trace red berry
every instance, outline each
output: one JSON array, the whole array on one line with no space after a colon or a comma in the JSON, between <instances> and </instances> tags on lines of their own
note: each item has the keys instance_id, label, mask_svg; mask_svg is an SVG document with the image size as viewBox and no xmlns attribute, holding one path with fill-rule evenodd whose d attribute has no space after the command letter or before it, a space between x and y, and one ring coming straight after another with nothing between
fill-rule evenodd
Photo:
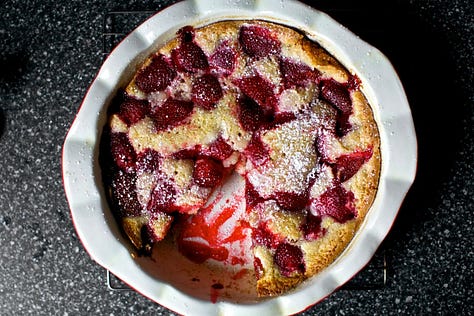
<instances>
[{"instance_id":1,"label":"red berry","mask_svg":"<svg viewBox=\"0 0 474 316\"><path fill-rule=\"evenodd\" d=\"M215 108L217 102L222 98L223 94L222 89L218 80L214 75L207 74L198 78L193 82L191 96L192 94L192 101L197 105L202 108L206 110L210 110Z\"/></svg>"},{"instance_id":2,"label":"red berry","mask_svg":"<svg viewBox=\"0 0 474 316\"><path fill-rule=\"evenodd\" d=\"M180 150L177 152L173 153L172 157L176 159L196 159L196 158L201 152L201 146L199 145L193 146L195 147Z\"/></svg>"},{"instance_id":3,"label":"red berry","mask_svg":"<svg viewBox=\"0 0 474 316\"><path fill-rule=\"evenodd\" d=\"M305 273L305 264L302 250L298 246L287 243L281 243L277 248L274 257L275 264L279 267L281 274L285 276L290 276L293 272L301 273Z\"/></svg>"},{"instance_id":4,"label":"red berry","mask_svg":"<svg viewBox=\"0 0 474 316\"><path fill-rule=\"evenodd\" d=\"M222 166L218 162L211 158L207 157L201 157L196 160L193 172L193 179L196 184L202 187L208 188L212 188L218 185L222 179L223 173Z\"/></svg>"},{"instance_id":5,"label":"red berry","mask_svg":"<svg viewBox=\"0 0 474 316\"><path fill-rule=\"evenodd\" d=\"M234 152L232 148L222 137L218 137L215 141L211 143L206 153L209 156L218 160L224 160L227 158Z\"/></svg>"},{"instance_id":6,"label":"red berry","mask_svg":"<svg viewBox=\"0 0 474 316\"><path fill-rule=\"evenodd\" d=\"M229 46L227 42L222 42L210 57L209 62L211 68L215 73L220 74L227 76L231 74L234 70L237 58L237 54L233 48Z\"/></svg>"},{"instance_id":7,"label":"red berry","mask_svg":"<svg viewBox=\"0 0 474 316\"><path fill-rule=\"evenodd\" d=\"M310 213L308 213L305 221L301 228L303 232L304 238L309 241L315 240L321 237L325 234L325 229L321 227L322 220L320 216L315 216Z\"/></svg>"},{"instance_id":8,"label":"red berry","mask_svg":"<svg viewBox=\"0 0 474 316\"><path fill-rule=\"evenodd\" d=\"M135 83L139 89L146 93L150 93L156 91L162 91L166 89L171 83L178 73L173 69L165 56L161 54L154 56L150 64L140 71L135 79Z\"/></svg>"},{"instance_id":9,"label":"red berry","mask_svg":"<svg viewBox=\"0 0 474 316\"><path fill-rule=\"evenodd\" d=\"M174 203L176 199L176 190L173 184L167 179L163 177L159 177L155 187L152 192L147 206L147 210L152 214L157 214L161 212L169 213L174 211Z\"/></svg>"},{"instance_id":10,"label":"red berry","mask_svg":"<svg viewBox=\"0 0 474 316\"><path fill-rule=\"evenodd\" d=\"M276 248L281 240L278 236L269 230L264 223L261 223L257 228L253 228L252 231L252 239L256 245L262 245L268 248Z\"/></svg>"},{"instance_id":11,"label":"red berry","mask_svg":"<svg viewBox=\"0 0 474 316\"><path fill-rule=\"evenodd\" d=\"M318 71L313 69L307 65L302 63L297 62L290 59L285 58L280 60L280 69L282 76L283 82L286 89L291 88L299 86L304 86L308 83L316 80L320 75Z\"/></svg>"},{"instance_id":12,"label":"red berry","mask_svg":"<svg viewBox=\"0 0 474 316\"><path fill-rule=\"evenodd\" d=\"M120 170L114 175L111 186L113 194L112 194L114 202L121 214L120 215L125 217L132 216L139 216L142 209L137 197L136 188L136 177L134 173L127 173Z\"/></svg>"},{"instance_id":13,"label":"red berry","mask_svg":"<svg viewBox=\"0 0 474 316\"><path fill-rule=\"evenodd\" d=\"M121 120L129 126L134 124L144 118L148 114L150 109L149 104L147 100L140 100L133 98L127 98L124 102L120 104L119 112L118 114Z\"/></svg>"},{"instance_id":14,"label":"red berry","mask_svg":"<svg viewBox=\"0 0 474 316\"><path fill-rule=\"evenodd\" d=\"M173 62L177 66L178 70L188 72L194 73L200 71L206 71L209 67L207 57L203 51L196 43L192 42L182 41L179 47L172 50L171 54Z\"/></svg>"},{"instance_id":15,"label":"red berry","mask_svg":"<svg viewBox=\"0 0 474 316\"><path fill-rule=\"evenodd\" d=\"M284 210L291 212L296 212L304 210L308 202L308 194L304 193L299 194L291 192L276 192L274 195L274 199L276 200L278 205Z\"/></svg>"},{"instance_id":16,"label":"red berry","mask_svg":"<svg viewBox=\"0 0 474 316\"><path fill-rule=\"evenodd\" d=\"M361 166L371 158L373 153L371 148L364 151L357 151L347 155L343 155L337 158L335 163L331 165L333 172L335 176L340 182L344 182L348 180L357 173Z\"/></svg>"},{"instance_id":17,"label":"red berry","mask_svg":"<svg viewBox=\"0 0 474 316\"><path fill-rule=\"evenodd\" d=\"M357 211L355 207L355 198L353 192L346 190L339 182L328 189L319 197L312 202L311 207L311 212L316 216L321 216L326 215L330 216L340 223L343 223L356 217L357 215Z\"/></svg>"},{"instance_id":18,"label":"red berry","mask_svg":"<svg viewBox=\"0 0 474 316\"><path fill-rule=\"evenodd\" d=\"M255 133L246 148L244 152L247 157L252 163L255 166L259 166L265 164L269 159L269 151L265 145L261 140L259 135Z\"/></svg>"},{"instance_id":19,"label":"red berry","mask_svg":"<svg viewBox=\"0 0 474 316\"><path fill-rule=\"evenodd\" d=\"M333 80L323 80L321 87L321 93L322 97L334 106L339 111L344 114L352 114L352 103L348 89L344 85Z\"/></svg>"},{"instance_id":20,"label":"red berry","mask_svg":"<svg viewBox=\"0 0 474 316\"><path fill-rule=\"evenodd\" d=\"M150 173L158 171L160 166L161 158L160 154L156 151L148 148L141 152L137 155L136 168L137 172L150 172Z\"/></svg>"},{"instance_id":21,"label":"red berry","mask_svg":"<svg viewBox=\"0 0 474 316\"><path fill-rule=\"evenodd\" d=\"M245 25L240 28L239 37L239 41L241 45L244 52L251 57L261 58L267 56L271 54L278 54L280 51L280 41L267 29L259 26L253 25Z\"/></svg>"},{"instance_id":22,"label":"red berry","mask_svg":"<svg viewBox=\"0 0 474 316\"><path fill-rule=\"evenodd\" d=\"M245 194L245 198L247 206L247 208L250 208L259 203L264 201L264 200L255 189L253 185L246 178Z\"/></svg>"},{"instance_id":23,"label":"red berry","mask_svg":"<svg viewBox=\"0 0 474 316\"><path fill-rule=\"evenodd\" d=\"M112 156L116 165L121 169L126 171L130 171L134 169L136 158L136 154L134 149L132 145L129 140L127 133L118 132L120 133L112 133L110 137L111 137L110 141Z\"/></svg>"},{"instance_id":24,"label":"red berry","mask_svg":"<svg viewBox=\"0 0 474 316\"><path fill-rule=\"evenodd\" d=\"M247 98L241 98L238 103L239 108L238 109L238 116L240 124L245 131L249 131L251 132L256 131L259 127L265 123L266 119L263 109L255 102L251 99Z\"/></svg>"},{"instance_id":25,"label":"red berry","mask_svg":"<svg viewBox=\"0 0 474 316\"><path fill-rule=\"evenodd\" d=\"M245 95L252 99L259 105L263 108L265 114L268 115L272 113L277 102L273 86L269 81L259 75L252 75L254 76L245 77L238 80L235 83Z\"/></svg>"},{"instance_id":26,"label":"red berry","mask_svg":"<svg viewBox=\"0 0 474 316\"><path fill-rule=\"evenodd\" d=\"M192 113L193 109L193 103L191 102L174 99L168 99L167 101L153 109L150 115L154 121L155 127L158 131L164 130L174 126L178 125Z\"/></svg>"}]
</instances>

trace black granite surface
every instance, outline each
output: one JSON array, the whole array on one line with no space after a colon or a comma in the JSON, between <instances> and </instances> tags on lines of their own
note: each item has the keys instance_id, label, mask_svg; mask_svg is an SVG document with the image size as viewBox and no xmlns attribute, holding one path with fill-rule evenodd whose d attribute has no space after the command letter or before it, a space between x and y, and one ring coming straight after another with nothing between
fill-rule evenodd
<instances>
[{"instance_id":1,"label":"black granite surface","mask_svg":"<svg viewBox=\"0 0 474 316\"><path fill-rule=\"evenodd\" d=\"M102 63L104 21L109 11L156 11L176 1L129 1L121 0L45 1L2 0L0 6L0 265L0 315L167 315L171 312L132 291L118 292L107 289L105 270L90 259L74 231L62 185L61 170L61 150L64 139L87 89ZM396 314L419 315L473 315L473 280L474 260L473 250L474 174L474 4L469 0L328 1L305 1L329 13L364 39L383 51L393 63L405 87L412 110L419 143L419 162L417 178L383 247L389 263L388 284L376 289L359 289L343 288L302 315L386 315ZM134 25L145 18L145 14L128 23Z\"/></svg>"}]
</instances>

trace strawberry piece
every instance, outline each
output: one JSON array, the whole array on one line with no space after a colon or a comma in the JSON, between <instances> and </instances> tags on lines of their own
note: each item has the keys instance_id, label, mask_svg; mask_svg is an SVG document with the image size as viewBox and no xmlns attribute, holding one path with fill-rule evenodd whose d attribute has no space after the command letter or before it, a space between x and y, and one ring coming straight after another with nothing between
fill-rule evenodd
<instances>
[{"instance_id":1,"label":"strawberry piece","mask_svg":"<svg viewBox=\"0 0 474 316\"><path fill-rule=\"evenodd\" d=\"M216 103L222 98L223 94L222 89L218 80L214 75L207 74L198 78L193 82L191 96L192 94L192 101L200 107L206 110L210 110L216 107Z\"/></svg>"},{"instance_id":2,"label":"strawberry piece","mask_svg":"<svg viewBox=\"0 0 474 316\"><path fill-rule=\"evenodd\" d=\"M209 58L209 63L212 71L219 74L226 76L230 75L234 70L237 58L237 54L233 48L229 46L228 47L229 43L223 41Z\"/></svg>"},{"instance_id":3,"label":"strawberry piece","mask_svg":"<svg viewBox=\"0 0 474 316\"><path fill-rule=\"evenodd\" d=\"M244 152L247 157L252 163L255 166L260 166L266 163L269 159L269 151L265 145L261 140L259 135L255 133L246 148Z\"/></svg>"},{"instance_id":4,"label":"strawberry piece","mask_svg":"<svg viewBox=\"0 0 474 316\"><path fill-rule=\"evenodd\" d=\"M288 277L295 272L300 273L305 273L305 264L302 250L298 246L287 243L281 243L277 248L274 256L274 260L275 264L279 267L281 274Z\"/></svg>"},{"instance_id":5,"label":"strawberry piece","mask_svg":"<svg viewBox=\"0 0 474 316\"><path fill-rule=\"evenodd\" d=\"M215 141L211 143L206 153L209 156L215 159L220 160L224 160L230 156L233 153L233 149L220 135Z\"/></svg>"},{"instance_id":6,"label":"strawberry piece","mask_svg":"<svg viewBox=\"0 0 474 316\"><path fill-rule=\"evenodd\" d=\"M140 71L135 79L135 83L137 87L141 90L146 93L150 93L156 91L162 91L166 89L171 83L177 74L164 55L160 54L154 56L150 64Z\"/></svg>"},{"instance_id":7,"label":"strawberry piece","mask_svg":"<svg viewBox=\"0 0 474 316\"><path fill-rule=\"evenodd\" d=\"M301 228L302 229L304 238L309 241L312 241L322 237L325 233L326 231L325 229L321 227L322 220L320 216L315 216L310 213L308 213L305 221Z\"/></svg>"},{"instance_id":8,"label":"strawberry piece","mask_svg":"<svg viewBox=\"0 0 474 316\"><path fill-rule=\"evenodd\" d=\"M342 137L352 130L352 126L350 122L349 121L350 114L340 113L339 112L336 118L336 123L335 132L338 137Z\"/></svg>"},{"instance_id":9,"label":"strawberry piece","mask_svg":"<svg viewBox=\"0 0 474 316\"><path fill-rule=\"evenodd\" d=\"M132 145L129 140L127 133L117 132L119 133L112 133L110 136L110 141L112 156L115 163L120 169L127 171L131 171L134 169L136 158L136 154L134 149Z\"/></svg>"},{"instance_id":10,"label":"strawberry piece","mask_svg":"<svg viewBox=\"0 0 474 316\"><path fill-rule=\"evenodd\" d=\"M254 206L259 203L264 201L264 200L255 189L253 185L246 178L245 192L245 196L246 204L248 209Z\"/></svg>"},{"instance_id":11,"label":"strawberry piece","mask_svg":"<svg viewBox=\"0 0 474 316\"><path fill-rule=\"evenodd\" d=\"M136 123L145 117L149 112L150 107L147 100L140 100L133 98L126 98L123 103L120 104L120 106L118 114L121 120L127 124L128 127Z\"/></svg>"},{"instance_id":12,"label":"strawberry piece","mask_svg":"<svg viewBox=\"0 0 474 316\"><path fill-rule=\"evenodd\" d=\"M203 157L199 158L196 160L193 172L193 179L196 184L202 187L208 188L212 188L218 185L222 179L223 173L222 166L218 162L211 158L203 156Z\"/></svg>"},{"instance_id":13,"label":"strawberry piece","mask_svg":"<svg viewBox=\"0 0 474 316\"><path fill-rule=\"evenodd\" d=\"M291 212L296 212L304 210L308 202L308 194L306 193L299 194L291 192L276 192L273 197L276 201L279 206L284 210Z\"/></svg>"},{"instance_id":14,"label":"strawberry piece","mask_svg":"<svg viewBox=\"0 0 474 316\"><path fill-rule=\"evenodd\" d=\"M239 41L241 45L244 52L251 57L261 58L273 54L278 54L280 51L281 45L279 40L267 29L259 26L253 25L245 25L240 28L239 35Z\"/></svg>"},{"instance_id":15,"label":"strawberry piece","mask_svg":"<svg viewBox=\"0 0 474 316\"><path fill-rule=\"evenodd\" d=\"M333 80L323 80L321 87L321 93L322 97L326 100L338 110L336 126L336 134L341 137L345 135L350 131L352 127L349 121L349 118L352 113L352 103L349 92L348 88L344 85Z\"/></svg>"},{"instance_id":16,"label":"strawberry piece","mask_svg":"<svg viewBox=\"0 0 474 316\"><path fill-rule=\"evenodd\" d=\"M252 229L252 239L256 245L262 245L268 248L272 248L273 249L277 247L280 242L282 238L281 238L269 230L265 223L260 223L258 227Z\"/></svg>"},{"instance_id":17,"label":"strawberry piece","mask_svg":"<svg viewBox=\"0 0 474 316\"><path fill-rule=\"evenodd\" d=\"M155 107L150 115L154 121L155 127L158 131L164 130L174 126L178 125L192 113L193 109L193 103L191 102L174 99L169 99L159 106Z\"/></svg>"},{"instance_id":18,"label":"strawberry piece","mask_svg":"<svg viewBox=\"0 0 474 316\"><path fill-rule=\"evenodd\" d=\"M264 273L264 269L260 259L258 257L254 257L254 267L255 273L257 280L261 278L262 277Z\"/></svg>"},{"instance_id":19,"label":"strawberry piece","mask_svg":"<svg viewBox=\"0 0 474 316\"><path fill-rule=\"evenodd\" d=\"M339 156L336 160L334 164L331 165L334 176L342 183L348 180L357 173L361 166L365 163L371 158L373 153L372 148L370 148L364 151L358 151L348 154Z\"/></svg>"},{"instance_id":20,"label":"strawberry piece","mask_svg":"<svg viewBox=\"0 0 474 316\"><path fill-rule=\"evenodd\" d=\"M252 132L257 130L260 126L264 124L266 120L265 115L262 108L255 102L251 99L247 98L243 98L238 101L238 116L240 124L244 130Z\"/></svg>"},{"instance_id":21,"label":"strawberry piece","mask_svg":"<svg viewBox=\"0 0 474 316\"><path fill-rule=\"evenodd\" d=\"M277 101L274 91L273 85L269 81L257 74L252 76L242 78L234 83L241 89L244 94L255 101L259 105L263 108L266 115L272 114Z\"/></svg>"},{"instance_id":22,"label":"strawberry piece","mask_svg":"<svg viewBox=\"0 0 474 316\"><path fill-rule=\"evenodd\" d=\"M315 69L311 69L308 65L294 61L290 59L285 58L280 60L280 70L282 74L282 78L284 85L286 89L291 88L304 86L310 82L315 81L319 77L320 73Z\"/></svg>"},{"instance_id":23,"label":"strawberry piece","mask_svg":"<svg viewBox=\"0 0 474 316\"><path fill-rule=\"evenodd\" d=\"M147 210L152 214L158 214L162 212L166 213L170 213L174 211L174 203L176 199L176 190L173 184L166 178L160 175L156 184L151 194L150 199L147 206Z\"/></svg>"},{"instance_id":24,"label":"strawberry piece","mask_svg":"<svg viewBox=\"0 0 474 316\"><path fill-rule=\"evenodd\" d=\"M152 173L158 171L160 166L161 161L161 157L159 153L152 149L148 148L138 154L137 157L136 164L136 168L137 172L147 172Z\"/></svg>"},{"instance_id":25,"label":"strawberry piece","mask_svg":"<svg viewBox=\"0 0 474 316\"><path fill-rule=\"evenodd\" d=\"M111 185L113 200L117 207L116 209L120 211L120 215L123 217L134 216L139 216L142 208L141 208L136 191L136 177L134 173L127 173L121 170L119 170L114 176Z\"/></svg>"},{"instance_id":26,"label":"strawberry piece","mask_svg":"<svg viewBox=\"0 0 474 316\"><path fill-rule=\"evenodd\" d=\"M186 72L195 73L199 71L206 71L209 67L207 57L202 49L194 42L182 41L179 47L172 50L171 55L173 62L177 66L178 70Z\"/></svg>"},{"instance_id":27,"label":"strawberry piece","mask_svg":"<svg viewBox=\"0 0 474 316\"><path fill-rule=\"evenodd\" d=\"M325 191L321 196L312 201L310 209L313 215L318 216L322 216L326 215L330 216L340 223L343 223L356 217L357 215L357 211L355 207L355 198L353 192L346 190L340 183L336 183Z\"/></svg>"},{"instance_id":28,"label":"strawberry piece","mask_svg":"<svg viewBox=\"0 0 474 316\"><path fill-rule=\"evenodd\" d=\"M337 109L342 113L347 114L352 113L352 103L348 89L344 85L333 80L323 80L321 87L321 93L322 97L330 103Z\"/></svg>"},{"instance_id":29,"label":"strawberry piece","mask_svg":"<svg viewBox=\"0 0 474 316\"><path fill-rule=\"evenodd\" d=\"M197 157L201 152L201 145L197 145L191 148L188 148L180 150L172 154L172 157L176 159L196 159Z\"/></svg>"}]
</instances>

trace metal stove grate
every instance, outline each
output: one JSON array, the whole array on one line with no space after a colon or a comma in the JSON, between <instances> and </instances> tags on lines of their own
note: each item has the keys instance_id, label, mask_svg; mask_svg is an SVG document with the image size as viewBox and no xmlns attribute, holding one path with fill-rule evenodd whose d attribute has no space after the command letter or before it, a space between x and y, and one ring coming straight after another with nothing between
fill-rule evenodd
<instances>
[{"instance_id":1,"label":"metal stove grate","mask_svg":"<svg viewBox=\"0 0 474 316\"><path fill-rule=\"evenodd\" d=\"M102 52L104 60L115 46L139 25L157 11L144 10L142 11L115 11L105 14L103 23L102 42L103 43ZM390 268L386 246L382 245L380 249L375 254L367 266L362 270L350 281L340 288L340 290L361 290L380 289L386 286L389 281L389 274ZM106 274L107 286L109 290L119 292L133 290L107 269Z\"/></svg>"}]
</instances>

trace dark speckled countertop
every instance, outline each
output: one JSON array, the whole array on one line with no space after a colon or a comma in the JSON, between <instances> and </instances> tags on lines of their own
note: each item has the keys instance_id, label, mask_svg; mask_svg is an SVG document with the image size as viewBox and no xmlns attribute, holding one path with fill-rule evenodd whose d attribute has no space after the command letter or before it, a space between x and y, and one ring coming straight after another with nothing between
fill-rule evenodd
<instances>
[{"instance_id":1,"label":"dark speckled countertop","mask_svg":"<svg viewBox=\"0 0 474 316\"><path fill-rule=\"evenodd\" d=\"M64 139L87 89L102 63L104 22L109 11L156 11L175 1L94 0L74 1L29 1L3 0L0 6L0 154L0 315L168 315L172 312L131 291L120 292L108 290L105 271L89 257L79 241L71 221L61 179L61 150ZM305 1L315 7L326 11L361 37L384 52L393 63L405 87L413 114L419 143L419 163L416 181L403 205L391 232L382 246L388 263L388 283L374 289L344 287L313 308L305 311L303 315L386 315L390 314L425 315L472 315L474 310L473 278L474 262L473 247L474 175L474 6L471 0L422 0L418 1L396 0L387 2L362 0L358 1ZM136 21L127 22L130 29L150 14L135 15Z\"/></svg>"}]
</instances>

